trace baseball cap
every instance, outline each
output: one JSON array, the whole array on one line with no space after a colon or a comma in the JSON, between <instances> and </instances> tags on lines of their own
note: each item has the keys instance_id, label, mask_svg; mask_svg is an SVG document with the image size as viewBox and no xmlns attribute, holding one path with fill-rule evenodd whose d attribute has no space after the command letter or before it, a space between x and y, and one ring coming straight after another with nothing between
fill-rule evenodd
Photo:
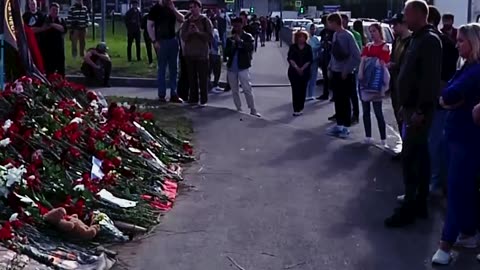
<instances>
[{"instance_id":1,"label":"baseball cap","mask_svg":"<svg viewBox=\"0 0 480 270\"><path fill-rule=\"evenodd\" d=\"M385 23L390 24L394 24L403 23L404 21L404 15L402 13L398 13L396 14L395 14L392 18L384 20Z\"/></svg>"}]
</instances>

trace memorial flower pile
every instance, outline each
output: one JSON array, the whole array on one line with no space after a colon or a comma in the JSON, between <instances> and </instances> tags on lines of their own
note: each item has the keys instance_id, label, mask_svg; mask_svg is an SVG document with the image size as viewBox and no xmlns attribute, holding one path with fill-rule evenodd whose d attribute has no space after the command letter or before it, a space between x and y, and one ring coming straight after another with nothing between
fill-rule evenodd
<instances>
[{"instance_id":1,"label":"memorial flower pile","mask_svg":"<svg viewBox=\"0 0 480 270\"><path fill-rule=\"evenodd\" d=\"M180 164L194 160L191 143L162 130L156 123L152 113L138 110L135 105L108 103L103 96L80 85L68 82L58 75L49 78L50 85L24 76L6 87L0 94L0 205L0 220L4 220L0 229L0 241L25 253L25 231L37 230L41 233L44 228L62 235L63 231L45 221L45 216L54 209L66 209L62 221L76 220L88 227L96 226L95 241L124 241L128 239L125 232L126 225L147 230L156 224L159 214L170 209L175 199L178 181L182 180Z\"/></svg>"}]
</instances>

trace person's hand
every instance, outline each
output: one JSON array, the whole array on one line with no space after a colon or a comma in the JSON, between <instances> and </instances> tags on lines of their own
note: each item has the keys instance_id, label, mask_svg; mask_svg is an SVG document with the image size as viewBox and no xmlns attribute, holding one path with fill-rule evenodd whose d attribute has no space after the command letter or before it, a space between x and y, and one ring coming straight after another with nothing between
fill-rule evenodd
<instances>
[{"instance_id":1,"label":"person's hand","mask_svg":"<svg viewBox=\"0 0 480 270\"><path fill-rule=\"evenodd\" d=\"M303 72L304 70L298 67L295 68L297 72L299 75L303 75Z\"/></svg>"},{"instance_id":2,"label":"person's hand","mask_svg":"<svg viewBox=\"0 0 480 270\"><path fill-rule=\"evenodd\" d=\"M475 123L475 124L480 125L480 103L478 104L474 107L474 108L472 112L473 119Z\"/></svg>"},{"instance_id":3,"label":"person's hand","mask_svg":"<svg viewBox=\"0 0 480 270\"><path fill-rule=\"evenodd\" d=\"M235 34L234 36L234 40L237 42L240 42L241 40L240 35L239 34Z\"/></svg>"},{"instance_id":4,"label":"person's hand","mask_svg":"<svg viewBox=\"0 0 480 270\"><path fill-rule=\"evenodd\" d=\"M416 112L411 116L411 122L413 126L418 127L423 125L424 124L425 116L422 114L420 114Z\"/></svg>"},{"instance_id":5,"label":"person's hand","mask_svg":"<svg viewBox=\"0 0 480 270\"><path fill-rule=\"evenodd\" d=\"M166 3L167 7L173 10L176 8L172 0L167 0Z\"/></svg>"},{"instance_id":6,"label":"person's hand","mask_svg":"<svg viewBox=\"0 0 480 270\"><path fill-rule=\"evenodd\" d=\"M158 52L160 49L160 42L159 41L155 41L154 46L154 47Z\"/></svg>"}]
</instances>

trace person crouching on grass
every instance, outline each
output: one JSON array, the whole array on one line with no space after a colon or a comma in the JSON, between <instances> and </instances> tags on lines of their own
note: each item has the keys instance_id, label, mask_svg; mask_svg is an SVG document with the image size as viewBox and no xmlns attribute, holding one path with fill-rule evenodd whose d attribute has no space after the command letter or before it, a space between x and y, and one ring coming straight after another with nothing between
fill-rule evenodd
<instances>
[{"instance_id":1,"label":"person crouching on grass","mask_svg":"<svg viewBox=\"0 0 480 270\"><path fill-rule=\"evenodd\" d=\"M233 98L237 111L242 111L242 105L239 90L239 83L241 83L243 89L247 104L250 110L250 114L254 116L261 117L261 115L256 111L250 79L249 69L251 66L252 55L254 48L254 39L252 35L244 31L243 26L244 26L242 18L236 18L232 20L233 30L233 36L228 39L226 44L225 53L228 59L227 64L228 71L227 76L227 80L231 88Z\"/></svg>"},{"instance_id":2,"label":"person crouching on grass","mask_svg":"<svg viewBox=\"0 0 480 270\"><path fill-rule=\"evenodd\" d=\"M94 84L102 83L104 87L110 87L109 81L112 68L111 60L108 54L108 48L105 43L101 42L94 48L88 49L84 57L84 60L81 67L81 71L85 76L88 83L96 83Z\"/></svg>"},{"instance_id":3,"label":"person crouching on grass","mask_svg":"<svg viewBox=\"0 0 480 270\"><path fill-rule=\"evenodd\" d=\"M310 67L313 60L313 55L311 46L307 44L308 38L309 36L307 32L300 30L294 33L294 37L293 44L290 46L287 59L289 63L288 74L292 89L293 112L293 116L300 116L303 112L308 83L311 76L311 71Z\"/></svg>"}]
</instances>

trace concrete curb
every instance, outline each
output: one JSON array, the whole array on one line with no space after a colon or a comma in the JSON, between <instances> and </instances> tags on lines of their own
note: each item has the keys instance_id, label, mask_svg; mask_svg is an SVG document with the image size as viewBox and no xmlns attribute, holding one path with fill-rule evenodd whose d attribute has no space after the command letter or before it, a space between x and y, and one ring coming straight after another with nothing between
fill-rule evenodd
<instances>
[{"instance_id":1,"label":"concrete curb","mask_svg":"<svg viewBox=\"0 0 480 270\"><path fill-rule=\"evenodd\" d=\"M110 81L111 87L123 87L146 88L155 88L158 86L157 79L153 78L129 77L111 77ZM259 88L286 87L290 87L290 84L252 84L252 87ZM77 83L85 84L85 80L84 76L80 75L67 75L67 80ZM220 87L224 88L227 82L221 81L219 83Z\"/></svg>"}]
</instances>

